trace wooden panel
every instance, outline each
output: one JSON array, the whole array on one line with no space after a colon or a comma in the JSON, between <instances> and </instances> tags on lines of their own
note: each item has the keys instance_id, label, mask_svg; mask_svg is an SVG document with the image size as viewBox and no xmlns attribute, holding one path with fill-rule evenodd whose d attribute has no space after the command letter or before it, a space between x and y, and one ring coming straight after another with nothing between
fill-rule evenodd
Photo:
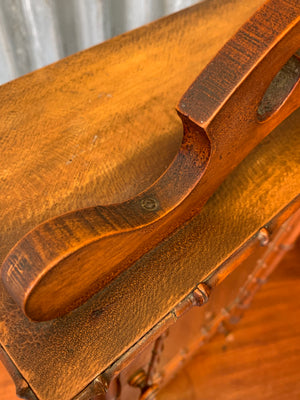
<instances>
[{"instance_id":1,"label":"wooden panel","mask_svg":"<svg viewBox=\"0 0 300 400\"><path fill-rule=\"evenodd\" d=\"M169 386L163 390L159 396L159 400L191 400L202 396L209 400L214 400L222 392L222 400L240 400L241 396L244 400L298 400L300 393L300 375L298 367L300 363L300 316L299 312L300 308L298 289L300 284L299 266L300 252L300 240L295 250L289 253L272 276L270 280L257 295L250 309L242 320L234 329L226 341L222 335L217 337L210 343L205 345L194 360L190 362ZM0 366L0 400L17 400L14 384L1 363ZM281 296L277 296L280 289Z\"/></svg>"},{"instance_id":2,"label":"wooden panel","mask_svg":"<svg viewBox=\"0 0 300 400\"><path fill-rule=\"evenodd\" d=\"M177 150L181 134L180 121L172 110L181 94L220 47L262 2L257 0L248 4L237 1L208 2L155 24L75 56L0 88L1 108L1 158L3 186L0 196L1 216L1 258L25 232L46 218L80 207L124 199L144 188L160 174ZM296 197L299 191L299 129L300 113L296 112L251 153L211 199L201 214L176 234L138 262L122 276L80 308L65 318L41 324L30 323L0 285L0 342L41 400L66 400L75 395L136 342L202 280L256 233L259 229ZM127 182L121 174L124 168L129 169ZM143 136L135 135L136 130L145 132ZM20 155L26 160L26 169ZM30 96L31 106L26 102Z\"/></svg>"},{"instance_id":3,"label":"wooden panel","mask_svg":"<svg viewBox=\"0 0 300 400\"><path fill-rule=\"evenodd\" d=\"M0 166L1 191L0 196L0 263L16 241L31 229L49 218L84 207L121 201L132 196L151 184L166 168L177 151L181 140L182 126L174 108L182 95L204 67L236 30L248 19L263 0L254 0L245 5L236 0L217 1L213 0L138 30L71 57L0 87Z\"/></svg>"},{"instance_id":4,"label":"wooden panel","mask_svg":"<svg viewBox=\"0 0 300 400\"><path fill-rule=\"evenodd\" d=\"M240 165L207 204L202 213L172 237L171 243L167 240L153 252L147 255L105 289L81 307L66 317L45 323L31 323L1 288L0 313L1 317L0 332L1 342L22 373L42 399L67 399L73 396L116 359L165 315L202 280L215 269L277 213L286 202L291 201L298 192L299 176L297 161L299 142L297 113L277 130Z\"/></svg>"},{"instance_id":5,"label":"wooden panel","mask_svg":"<svg viewBox=\"0 0 300 400\"><path fill-rule=\"evenodd\" d=\"M289 400L298 400L300 396L300 298L299 294L300 278L299 264L300 256L300 240L297 247L287 255L272 276L270 280L256 296L252 305L240 323L234 326L226 341L221 335L202 348L197 357L185 366L181 372L158 396L158 400L189 400L201 398L208 400L220 399L225 400Z\"/></svg>"},{"instance_id":6,"label":"wooden panel","mask_svg":"<svg viewBox=\"0 0 300 400\"><path fill-rule=\"evenodd\" d=\"M292 246L300 233L300 209L294 215L282 224L282 216L273 223L268 224L268 230L274 233L270 236L265 228L261 230L259 235L260 239L255 247L255 251L243 261L239 260L239 266L223 282L213 289L208 302L204 306L192 308L173 325L150 346L150 352L155 347L150 361L140 356L136 358L134 363L124 370L119 378L122 388L122 400L135 398L140 393L136 390L127 391L128 383L141 389L145 398L155 391L168 383L174 376L197 352L204 345L215 335L219 332L230 332L230 325L235 324L239 321L245 310L249 308L256 293L267 280L285 254ZM187 299L172 312L178 315L183 310L187 311ZM263 237L270 243L261 246ZM141 367L144 371L144 379L141 374ZM261 236L264 231L267 236Z\"/></svg>"},{"instance_id":7,"label":"wooden panel","mask_svg":"<svg viewBox=\"0 0 300 400\"><path fill-rule=\"evenodd\" d=\"M15 400L20 399L16 396L15 392L16 392L15 386L9 374L2 363L0 363L0 396L1 400Z\"/></svg>"},{"instance_id":8,"label":"wooden panel","mask_svg":"<svg viewBox=\"0 0 300 400\"><path fill-rule=\"evenodd\" d=\"M177 110L183 122L184 132L180 148L171 164L153 184L140 194L122 203L80 209L49 220L36 227L15 245L2 265L1 274L4 285L12 297L30 319L37 321L47 321L64 315L79 306L104 287L136 261L200 211L207 200L227 176L249 153L259 143L281 122L300 106L300 61L295 55L300 45L300 3L296 0L269 0L225 45L199 76L183 97ZM271 97L283 103L275 112L261 123L259 116L260 103L271 83L277 76L286 76L270 87L284 87L278 96L276 90ZM266 99L267 108L271 113L273 105Z\"/></svg>"}]
</instances>

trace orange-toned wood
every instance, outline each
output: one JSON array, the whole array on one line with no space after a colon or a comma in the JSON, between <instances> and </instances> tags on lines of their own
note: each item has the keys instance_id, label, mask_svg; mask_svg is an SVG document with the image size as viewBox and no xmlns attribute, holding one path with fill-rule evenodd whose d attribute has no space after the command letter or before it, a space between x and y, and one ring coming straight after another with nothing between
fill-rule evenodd
<instances>
[{"instance_id":1,"label":"orange-toned wood","mask_svg":"<svg viewBox=\"0 0 300 400\"><path fill-rule=\"evenodd\" d=\"M202 4L147 27L114 39L110 42L81 53L1 87L0 92L2 117L0 121L1 142L0 163L6 167L1 169L0 222L1 226L0 255L1 263L14 245L28 232L44 221L72 210L123 201L144 190L160 176L173 159L181 140L182 128L175 110L175 105L186 89L220 48L264 1L258 0L245 4L215 1ZM191 37L197 37L197 41L191 41Z\"/></svg>"},{"instance_id":2,"label":"orange-toned wood","mask_svg":"<svg viewBox=\"0 0 300 400\"><path fill-rule=\"evenodd\" d=\"M256 295L251 307L238 325L234 326L230 335L225 338L221 335L214 338L212 342L202 347L195 359L188 364L184 368L168 386L159 395L159 400L195 400L202 394L208 400L215 400L222 392L222 399L231 400L239 400L241 396L246 400L298 400L300 393L300 374L298 366L300 362L299 348L300 342L300 309L298 289L300 284L299 266L300 252L300 240L297 246L287 254L267 284ZM17 400L14 384L5 368L0 363L0 400Z\"/></svg>"},{"instance_id":3,"label":"orange-toned wood","mask_svg":"<svg viewBox=\"0 0 300 400\"><path fill-rule=\"evenodd\" d=\"M80 305L187 220L197 213L226 176L270 131L299 106L300 92L300 62L297 56L292 57L300 46L300 6L297 0L269 0L240 30L226 45L203 72L184 96L178 108L184 127L183 141L178 154L169 167L156 182L138 196L120 204L79 210L43 223L28 234L12 249L2 265L2 278L9 293L31 319L40 321L47 320L63 315ZM291 57L291 61L286 69L284 82L288 89L282 94L279 89L283 84L275 84L271 98L278 96L272 115L269 102L260 106L265 93L276 74ZM265 118L260 108L269 110Z\"/></svg>"},{"instance_id":4,"label":"orange-toned wood","mask_svg":"<svg viewBox=\"0 0 300 400\"><path fill-rule=\"evenodd\" d=\"M14 384L9 374L2 363L0 363L0 396L1 400L16 400L20 398L16 396L16 389Z\"/></svg>"},{"instance_id":5,"label":"orange-toned wood","mask_svg":"<svg viewBox=\"0 0 300 400\"><path fill-rule=\"evenodd\" d=\"M300 396L300 298L299 294L300 280L299 266L300 254L300 240L294 250L289 252L272 276L270 280L257 294L251 306L239 324L232 326L232 332L224 338L223 334L216 337L212 341L201 348L197 356L184 367L176 377L158 394L158 400L193 400L201 398L208 400L220 399L225 400L238 400L242 398L246 400L298 400Z\"/></svg>"},{"instance_id":6,"label":"orange-toned wood","mask_svg":"<svg viewBox=\"0 0 300 400\"><path fill-rule=\"evenodd\" d=\"M189 311L177 321L175 325L170 326L166 332L157 339L154 345L155 350L151 356L153 345L148 347L145 351L141 350L142 346L133 363L128 367L122 370L119 379L122 390L122 400L132 400L138 398L138 389L145 396L166 385L188 360L218 332L230 332L230 325L239 321L244 312L248 309L255 294L264 283L288 250L291 249L300 231L300 210L281 225L282 215L276 219L278 226L274 235L270 235L264 227L257 237L261 245L256 247L254 252L243 261L240 261L238 268L219 285L213 289L208 302L200 307L191 308L191 296L189 296L172 311L178 317L185 311ZM274 227L269 223L268 229L274 232ZM143 380L140 371L144 371L145 378ZM105 375L110 374L106 370ZM234 264L232 259L230 264Z\"/></svg>"},{"instance_id":7,"label":"orange-toned wood","mask_svg":"<svg viewBox=\"0 0 300 400\"><path fill-rule=\"evenodd\" d=\"M146 188L161 175L179 148L182 128L173 106L203 68L222 46L262 3L262 1L212 0L91 49L1 87L0 152L1 169L0 216L0 251L1 261L17 241L40 223L71 210L122 201L132 197ZM263 140L229 176L199 214L142 258L91 299L68 315L52 321L36 323L27 319L0 282L0 345L40 400L70 400L88 385L100 386L96 378L134 347L141 346L145 337L198 285L216 272L223 271L222 279L229 273L231 256L253 241L261 228L286 208L291 212L295 209L299 186L300 115L299 109ZM49 92L49 80L53 83Z\"/></svg>"}]
</instances>

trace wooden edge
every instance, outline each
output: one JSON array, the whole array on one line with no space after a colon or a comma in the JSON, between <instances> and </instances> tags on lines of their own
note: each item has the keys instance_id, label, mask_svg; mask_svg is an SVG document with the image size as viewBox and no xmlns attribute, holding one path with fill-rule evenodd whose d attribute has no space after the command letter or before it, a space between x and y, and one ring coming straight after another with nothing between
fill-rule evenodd
<instances>
[{"instance_id":1,"label":"wooden edge","mask_svg":"<svg viewBox=\"0 0 300 400\"><path fill-rule=\"evenodd\" d=\"M269 0L238 32L217 55L187 92L180 104L186 114L180 113L184 126L184 137L179 152L169 167L155 183L137 196L123 203L95 207L76 211L45 222L34 229L16 244L4 261L1 272L3 281L10 294L28 317L35 321L47 321L64 315L82 304L164 239L199 212L205 203L233 168L246 157L249 152L285 118L299 106L300 85L296 85L284 103L267 123L260 124L253 117L252 112L257 113L257 106L274 76L286 61L298 50L300 37L299 8L296 0ZM207 115L194 115L207 104L211 104ZM262 22L267 17L273 22L271 28ZM235 113L236 104L244 105ZM271 69L269 61L275 59ZM227 123L228 114L232 125ZM277 15L279 5L282 13Z\"/></svg>"},{"instance_id":2,"label":"wooden edge","mask_svg":"<svg viewBox=\"0 0 300 400\"><path fill-rule=\"evenodd\" d=\"M21 398L23 398L27 400L38 400L34 393L27 382L22 376L13 362L5 351L1 345L0 346L0 359L3 364L9 373L14 382L16 389L16 394Z\"/></svg>"},{"instance_id":3,"label":"wooden edge","mask_svg":"<svg viewBox=\"0 0 300 400\"><path fill-rule=\"evenodd\" d=\"M73 400L84 400L91 395L102 394L106 393L112 381L144 350L159 337L183 315L195 306L203 306L209 299L209 291L205 301L197 301L199 288L214 288L219 284L230 274L260 246L264 246L274 238L273 232L277 230L280 226L289 222L299 227L300 215L300 194L287 206L283 210L273 217L271 221L261 228L237 251L228 258L213 274L208 276L203 282L198 284L192 292L184 298L164 317L148 332L107 369L95 377L95 379ZM294 242L300 233L298 228L292 238ZM268 233L267 242L265 239L265 229ZM95 381L97 389L95 391ZM276 261L279 262L281 258Z\"/></svg>"}]
</instances>

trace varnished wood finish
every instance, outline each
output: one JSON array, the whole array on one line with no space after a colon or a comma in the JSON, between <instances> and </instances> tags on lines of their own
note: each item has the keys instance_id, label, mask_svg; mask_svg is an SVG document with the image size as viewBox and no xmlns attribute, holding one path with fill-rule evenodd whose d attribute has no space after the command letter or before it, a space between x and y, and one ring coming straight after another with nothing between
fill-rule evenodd
<instances>
[{"instance_id":1,"label":"varnished wood finish","mask_svg":"<svg viewBox=\"0 0 300 400\"><path fill-rule=\"evenodd\" d=\"M3 400L19 400L19 396L18 398L15 393L16 389L14 384L9 374L2 363L0 363L0 398Z\"/></svg>"},{"instance_id":2,"label":"varnished wood finish","mask_svg":"<svg viewBox=\"0 0 300 400\"><path fill-rule=\"evenodd\" d=\"M1 154L3 189L0 194L1 213L1 261L16 241L41 222L71 210L125 200L146 188L162 173L175 155L181 139L181 126L175 111L169 112L186 88L187 78L190 84L215 53L251 15L263 1L255 0L248 3L228 0L207 2L80 54L1 87ZM297 110L262 142L236 169L208 202L200 214L128 269L102 291L68 315L50 322L34 323L27 319L0 283L0 342L6 352L40 400L69 400L80 392L146 334L201 282L216 271L266 224L287 206L294 207L299 190L300 114ZM53 82L52 91L44 89L49 80ZM30 106L25 102L29 94L32 101ZM142 130L146 135L135 135ZM21 153L26 161L20 161Z\"/></svg>"},{"instance_id":3,"label":"varnished wood finish","mask_svg":"<svg viewBox=\"0 0 300 400\"><path fill-rule=\"evenodd\" d=\"M238 322L246 309L248 309L255 294L266 281L283 256L292 246L300 232L300 209L281 225L284 214L276 219L277 228L272 224L268 224L268 230L274 234L267 233L268 243L262 241L262 232L268 232L264 227L257 236L259 243L254 252L243 261L239 261L238 267L219 285L211 291L208 302L200 307L192 307L193 300L192 296L186 297L170 314L176 317L176 324L170 325L168 316L165 325L168 329L143 351L143 344L138 345L133 364L122 366L122 362L118 362L102 375L107 380L108 376L116 376L113 370L122 371L119 378L122 395L121 400L130 400L137 399L138 392L127 386L135 386L136 376L141 381L141 368L144 372L145 376L143 384L138 384L144 396L151 389L161 389L182 367L199 349L217 333L228 331L230 324ZM131 359L134 351L130 350ZM234 264L233 260L229 264ZM195 295L198 289L194 291Z\"/></svg>"},{"instance_id":4,"label":"varnished wood finish","mask_svg":"<svg viewBox=\"0 0 300 400\"><path fill-rule=\"evenodd\" d=\"M28 232L44 221L71 211L101 204L118 203L134 196L148 187L159 177L171 162L179 148L182 135L182 126L176 114L175 106L186 89L225 43L265 0L257 0L244 4L234 0L219 1L215 0L199 5L145 27L73 56L2 86L0 92L1 169L0 218L1 227L0 254L1 265L12 246Z\"/></svg>"},{"instance_id":5,"label":"varnished wood finish","mask_svg":"<svg viewBox=\"0 0 300 400\"><path fill-rule=\"evenodd\" d=\"M295 0L269 0L226 45L190 88L179 105L179 112L184 124L183 140L178 154L170 166L156 182L142 193L124 203L80 210L46 222L27 234L10 252L2 267L2 278L8 291L30 319L42 321L60 316L80 305L183 223L199 211L208 198L231 170L277 125L299 106L300 87L297 83L282 106L264 123L258 122L258 106L271 81L281 68L300 46L300 4ZM300 61L298 68L296 59L295 71L300 71Z\"/></svg>"},{"instance_id":6,"label":"varnished wood finish","mask_svg":"<svg viewBox=\"0 0 300 400\"><path fill-rule=\"evenodd\" d=\"M256 296L251 308L246 313L242 320L225 339L222 335L217 336L213 341L202 348L195 359L188 364L184 368L159 395L159 400L195 400L201 396L209 400L215 400L222 392L222 399L231 400L240 400L241 396L246 400L298 400L300 393L300 377L299 370L300 358L298 349L300 342L300 308L298 290L300 283L299 267L300 251L300 241L294 250L289 252L269 281ZM17 400L15 393L15 387L5 368L0 363L0 400ZM281 296L277 296L280 290Z\"/></svg>"},{"instance_id":7,"label":"varnished wood finish","mask_svg":"<svg viewBox=\"0 0 300 400\"><path fill-rule=\"evenodd\" d=\"M300 240L297 247L287 255L266 285L257 294L250 308L238 325L231 327L232 331L227 335L225 341L223 335L219 335L210 343L205 345L194 359L186 365L176 377L158 396L158 400L195 400L201 398L208 400L243 400L298 400L300 396L300 298L299 294L300 278L299 270L300 248Z\"/></svg>"},{"instance_id":8,"label":"varnished wood finish","mask_svg":"<svg viewBox=\"0 0 300 400\"><path fill-rule=\"evenodd\" d=\"M30 323L18 307L1 287L1 296L0 313L2 321L0 325L0 336L2 345L41 400L54 400L71 399L131 346L135 343L186 296L190 293L197 283L204 280L256 233L259 228L269 221L288 199L292 200L298 191L299 179L295 152L298 153L299 139L297 118L287 120L280 130L276 131L243 162L206 205L201 214L156 250L144 257L122 276L117 279L103 291L68 316L45 323ZM283 141L281 132L286 132ZM151 265L150 269L145 267Z\"/></svg>"}]
</instances>

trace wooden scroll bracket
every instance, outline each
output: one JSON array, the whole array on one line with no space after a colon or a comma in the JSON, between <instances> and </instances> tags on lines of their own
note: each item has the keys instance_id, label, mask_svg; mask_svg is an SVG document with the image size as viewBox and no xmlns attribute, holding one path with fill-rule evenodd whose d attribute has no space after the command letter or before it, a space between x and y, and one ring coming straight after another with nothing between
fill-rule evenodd
<instances>
[{"instance_id":1,"label":"wooden scroll bracket","mask_svg":"<svg viewBox=\"0 0 300 400\"><path fill-rule=\"evenodd\" d=\"M184 132L182 144L177 155L163 175L146 190L135 197L122 203L88 208L71 212L44 222L31 231L16 244L7 256L2 266L2 278L6 288L30 319L38 321L49 320L63 315L79 306L142 256L200 211L204 204L233 168L267 135L300 104L300 60L296 53L300 46L299 0L270 0L261 8L254 15L221 50L200 75L184 95L176 109L183 123Z\"/></svg>"}]
</instances>

